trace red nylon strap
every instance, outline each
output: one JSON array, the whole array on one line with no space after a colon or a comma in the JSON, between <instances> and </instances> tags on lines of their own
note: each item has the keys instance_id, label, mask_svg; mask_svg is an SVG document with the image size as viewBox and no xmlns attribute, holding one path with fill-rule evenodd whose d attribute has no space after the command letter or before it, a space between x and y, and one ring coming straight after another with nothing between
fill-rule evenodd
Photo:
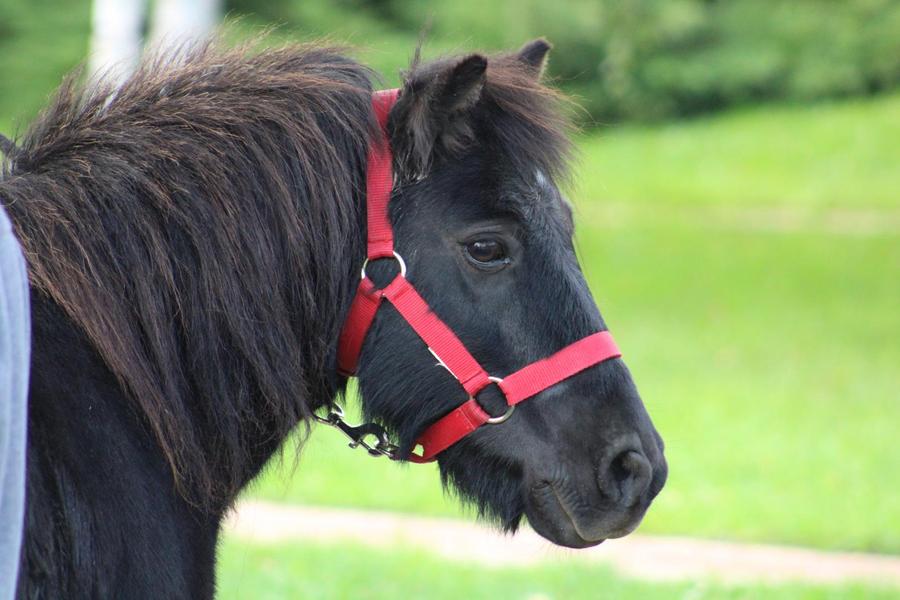
<instances>
[{"instance_id":1,"label":"red nylon strap","mask_svg":"<svg viewBox=\"0 0 900 600\"><path fill-rule=\"evenodd\" d=\"M380 290L376 289L374 284L369 278L363 278L358 287L339 338L337 359L338 371L341 375L350 376L356 372L359 356L367 333L375 317L383 297Z\"/></svg>"},{"instance_id":2,"label":"red nylon strap","mask_svg":"<svg viewBox=\"0 0 900 600\"><path fill-rule=\"evenodd\" d=\"M620 357L621 353L608 330L592 334L579 340L548 357L530 364L503 379L498 385L504 393L510 406L517 404L589 367L609 359Z\"/></svg>"},{"instance_id":3,"label":"red nylon strap","mask_svg":"<svg viewBox=\"0 0 900 600\"><path fill-rule=\"evenodd\" d=\"M381 136L369 144L367 155L366 190L367 234L367 258L374 259L391 257L393 253L393 233L389 218L388 207L393 186L392 157L386 130L389 113L399 94L399 89L376 91L372 98L372 105ZM363 343L382 299L381 293L368 278L364 277L360 283L339 338L337 361L339 373L345 376L354 375Z\"/></svg>"},{"instance_id":4,"label":"red nylon strap","mask_svg":"<svg viewBox=\"0 0 900 600\"><path fill-rule=\"evenodd\" d=\"M366 185L367 201L367 255L369 259L384 258L392 256L394 246L393 233L389 218L388 206L393 185L392 156L386 131L388 115L398 96L399 89L377 91L373 95L372 104L382 135L381 139L370 143L368 150Z\"/></svg>"},{"instance_id":5,"label":"red nylon strap","mask_svg":"<svg viewBox=\"0 0 900 600\"><path fill-rule=\"evenodd\" d=\"M506 397L508 405L513 406L562 381L589 367L610 359L620 357L621 353L609 332L603 331L588 336L569 345L549 357L532 363L504 378L498 385ZM446 415L431 425L415 443L423 448L421 455L412 454L409 459L414 462L430 462L440 453L485 423L489 417L471 397L466 403ZM479 422L475 417L474 406L484 416Z\"/></svg>"},{"instance_id":6,"label":"red nylon strap","mask_svg":"<svg viewBox=\"0 0 900 600\"><path fill-rule=\"evenodd\" d=\"M488 375L448 326L438 318L426 302L406 279L398 275L383 291L385 296L461 384L469 395L474 395L490 383Z\"/></svg>"},{"instance_id":7,"label":"red nylon strap","mask_svg":"<svg viewBox=\"0 0 900 600\"><path fill-rule=\"evenodd\" d=\"M408 460L415 463L425 463L433 461L439 453L448 448L467 435L471 433L486 422L491 417L480 406L474 398L471 398L462 405L452 411L428 428L415 443L422 446L422 454L410 453Z\"/></svg>"}]
</instances>

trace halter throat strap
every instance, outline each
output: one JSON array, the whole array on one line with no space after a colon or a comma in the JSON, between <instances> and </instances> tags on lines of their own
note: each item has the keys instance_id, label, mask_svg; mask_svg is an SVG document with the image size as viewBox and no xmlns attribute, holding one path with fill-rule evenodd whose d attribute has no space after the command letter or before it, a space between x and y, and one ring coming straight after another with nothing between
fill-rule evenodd
<instances>
[{"instance_id":1,"label":"halter throat strap","mask_svg":"<svg viewBox=\"0 0 900 600\"><path fill-rule=\"evenodd\" d=\"M517 404L590 367L622 355L608 331L596 332L569 345L550 356L527 365L504 378L491 377L454 333L432 310L406 277L406 265L394 248L394 237L388 209L393 187L393 160L387 129L388 116L398 97L399 89L374 92L372 100L373 109L379 125L381 135L371 142L368 150L366 183L367 237L367 256L361 269L361 279L338 342L338 371L345 376L354 376L365 338L383 301L389 301L426 344L439 363L455 377L469 396L468 400L430 425L415 442L423 449L421 454L411 453L408 458L411 462L430 462L441 452L483 425L501 423L509 417ZM401 271L387 286L380 288L365 274L368 261L388 258L397 260ZM509 410L499 417L491 417L478 403L475 396L491 383L496 383L506 398Z\"/></svg>"}]
</instances>

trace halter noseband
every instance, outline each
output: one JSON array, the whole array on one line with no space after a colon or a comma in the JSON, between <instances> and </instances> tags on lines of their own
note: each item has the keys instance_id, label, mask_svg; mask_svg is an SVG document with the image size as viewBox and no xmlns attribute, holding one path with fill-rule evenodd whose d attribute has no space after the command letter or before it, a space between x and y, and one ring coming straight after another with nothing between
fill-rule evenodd
<instances>
[{"instance_id":1,"label":"halter noseband","mask_svg":"<svg viewBox=\"0 0 900 600\"><path fill-rule=\"evenodd\" d=\"M409 460L419 463L432 461L440 453L482 425L500 423L509 418L517 404L593 365L622 355L608 331L596 332L569 345L549 357L534 362L503 378L489 376L454 333L433 311L406 278L406 265L394 248L393 233L388 210L393 185L392 156L387 133L388 116L398 97L399 89L374 92L372 103L383 137L369 144L366 189L367 197L367 256L362 266L360 282L338 342L338 368L340 373L347 376L355 374L363 343L382 301L388 300L426 344L433 355L459 382L469 396L466 402L432 424L415 442L423 448L421 456L411 452ZM365 273L369 261L392 258L398 262L401 272L384 288L379 289ZM475 396L492 382L504 393L509 409L500 417L491 417L476 401Z\"/></svg>"}]
</instances>

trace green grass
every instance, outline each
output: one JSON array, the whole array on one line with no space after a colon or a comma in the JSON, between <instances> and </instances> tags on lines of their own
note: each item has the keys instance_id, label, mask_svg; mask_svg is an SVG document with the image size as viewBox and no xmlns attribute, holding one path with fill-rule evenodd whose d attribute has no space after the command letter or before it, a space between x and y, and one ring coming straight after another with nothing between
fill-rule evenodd
<instances>
[{"instance_id":1,"label":"green grass","mask_svg":"<svg viewBox=\"0 0 900 600\"><path fill-rule=\"evenodd\" d=\"M900 96L872 102L754 112L650 129L624 129L583 140L582 185L575 197L581 218L578 240L585 271L609 325L615 333L654 420L666 440L671 472L667 487L651 509L641 531L900 553L900 505L892 492L900 483L900 456L895 443L900 406L900 236L897 231L871 234L824 232L800 222L793 230L781 231L777 211L770 232L765 223L744 227L739 217L722 223L722 212L758 207L791 209L805 203L796 196L825 164L838 163L842 193L827 199L809 197L816 210L864 209L878 216L900 208L900 172L889 174L887 164L900 165L900 145L896 144ZM402 468L343 448L341 438L316 429L296 471L273 469L251 491L251 495L279 501L372 507L435 514L461 514L453 499L443 498L433 466ZM850 139L857 129L880 154L870 160L840 153L829 140ZM788 129L803 145L771 145L770 133ZM706 163L733 177L704 173ZM632 190L625 199L609 190ZM667 168L669 158L685 168Z\"/></svg>"},{"instance_id":2,"label":"green grass","mask_svg":"<svg viewBox=\"0 0 900 600\"><path fill-rule=\"evenodd\" d=\"M524 568L486 568L475 565L446 562L419 552L401 549L373 550L350 546L287 545L259 546L227 539L220 551L218 594L219 599L348 598L367 600L405 598L451 599L470 598L549 600L558 599L674 600L734 599L837 600L896 598L896 590L856 585L817 587L795 584L765 585L727 585L708 582L654 583L625 578L604 567L568 561Z\"/></svg>"},{"instance_id":3,"label":"green grass","mask_svg":"<svg viewBox=\"0 0 900 600\"><path fill-rule=\"evenodd\" d=\"M872 99L804 106L759 107L691 121L674 122L656 127L606 126L583 142L583 166L578 184L579 197L595 201L650 205L656 209L731 205L799 208L803 209L879 207L900 208L900 175L898 171L900 128L900 96L894 95Z\"/></svg>"},{"instance_id":4,"label":"green grass","mask_svg":"<svg viewBox=\"0 0 900 600\"><path fill-rule=\"evenodd\" d=\"M62 81L63 76L79 64L87 53L90 16L88 0L67 0L63 2L52 0L31 0L27 2L3 0L0 4L0 133L10 135L23 131L28 121L47 103L50 96Z\"/></svg>"}]
</instances>

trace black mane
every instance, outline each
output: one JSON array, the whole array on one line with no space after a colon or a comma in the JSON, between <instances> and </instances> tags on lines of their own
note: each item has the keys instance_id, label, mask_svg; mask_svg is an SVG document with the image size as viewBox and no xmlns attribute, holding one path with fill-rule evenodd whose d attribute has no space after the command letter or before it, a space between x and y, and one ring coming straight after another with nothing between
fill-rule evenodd
<instances>
[{"instance_id":1,"label":"black mane","mask_svg":"<svg viewBox=\"0 0 900 600\"><path fill-rule=\"evenodd\" d=\"M0 192L26 253L32 287L59 304L86 333L145 416L183 491L202 504L233 496L246 481L247 465L258 459L261 434L276 444L311 411L310 401L334 396L340 384L334 373L335 342L361 248L362 175L371 123L371 72L331 47L296 46L254 54L243 48L225 51L210 43L185 54L169 54L145 63L119 90L106 84L80 91L69 78L52 105L31 128L5 170Z\"/></svg>"}]
</instances>

